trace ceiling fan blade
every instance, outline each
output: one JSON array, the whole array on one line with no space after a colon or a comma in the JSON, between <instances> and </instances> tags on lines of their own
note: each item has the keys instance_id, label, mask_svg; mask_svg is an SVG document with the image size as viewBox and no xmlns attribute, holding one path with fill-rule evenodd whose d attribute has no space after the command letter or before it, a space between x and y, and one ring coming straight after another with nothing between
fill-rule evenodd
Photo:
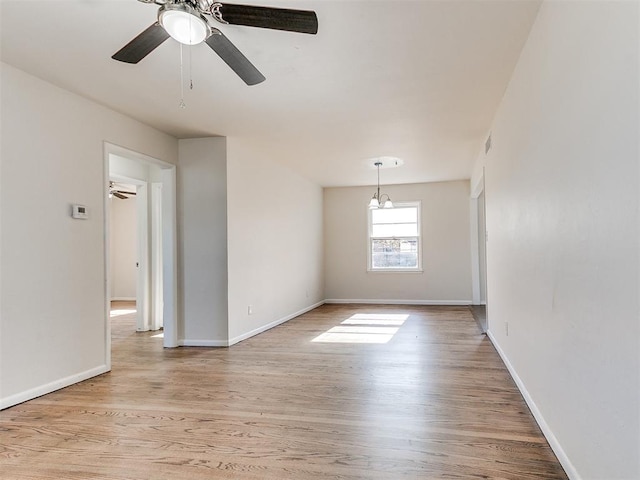
<instances>
[{"instance_id":1,"label":"ceiling fan blade","mask_svg":"<svg viewBox=\"0 0 640 480\"><path fill-rule=\"evenodd\" d=\"M318 23L316 13L312 11L288 9L220 3L219 5L214 6L212 13L215 18L223 23L272 29L311 34L316 34L318 30Z\"/></svg>"},{"instance_id":2,"label":"ceiling fan blade","mask_svg":"<svg viewBox=\"0 0 640 480\"><path fill-rule=\"evenodd\" d=\"M111 192L116 193L123 195L135 196L136 194L136 192L124 191L118 190L114 190Z\"/></svg>"},{"instance_id":3,"label":"ceiling fan blade","mask_svg":"<svg viewBox=\"0 0 640 480\"><path fill-rule=\"evenodd\" d=\"M220 32L216 29L212 29L213 33L205 41L235 73L248 85L255 85L265 80L265 78L249 60Z\"/></svg>"},{"instance_id":4,"label":"ceiling fan blade","mask_svg":"<svg viewBox=\"0 0 640 480\"><path fill-rule=\"evenodd\" d=\"M114 191L110 193L114 194L112 195L120 199L128 199L128 197L118 192Z\"/></svg>"},{"instance_id":5,"label":"ceiling fan blade","mask_svg":"<svg viewBox=\"0 0 640 480\"><path fill-rule=\"evenodd\" d=\"M169 38L169 34L157 21L132 40L120 50L111 57L114 59L123 62L134 64L138 63L162 43Z\"/></svg>"}]
</instances>

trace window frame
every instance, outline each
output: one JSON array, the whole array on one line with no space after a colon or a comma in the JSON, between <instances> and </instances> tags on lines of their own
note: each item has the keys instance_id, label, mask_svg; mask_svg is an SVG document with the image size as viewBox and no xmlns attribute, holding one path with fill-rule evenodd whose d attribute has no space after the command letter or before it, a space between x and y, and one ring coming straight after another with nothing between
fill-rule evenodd
<instances>
[{"instance_id":1,"label":"window frame","mask_svg":"<svg viewBox=\"0 0 640 480\"><path fill-rule=\"evenodd\" d=\"M421 206L421 201L416 201L394 202L394 209L399 208L413 207L417 208L417 220L416 224L417 232L417 236L403 236L389 237L373 236L373 209L367 208L367 272L376 273L423 273L422 262L422 243ZM417 263L416 267L401 267L387 268L373 267L373 247L373 241L377 239L405 239L417 239Z\"/></svg>"}]
</instances>

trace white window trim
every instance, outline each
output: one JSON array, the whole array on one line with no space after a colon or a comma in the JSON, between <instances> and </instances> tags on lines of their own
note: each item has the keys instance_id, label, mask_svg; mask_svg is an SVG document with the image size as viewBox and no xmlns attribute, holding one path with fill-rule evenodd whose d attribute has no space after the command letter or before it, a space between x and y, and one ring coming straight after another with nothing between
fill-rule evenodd
<instances>
[{"instance_id":1,"label":"white window trim","mask_svg":"<svg viewBox=\"0 0 640 480\"><path fill-rule=\"evenodd\" d=\"M382 237L372 237L372 209L367 208L367 273L423 273L422 262L422 237L423 235L421 223L421 201L394 202L394 208L409 207L417 207L417 229L418 233L417 240L417 255L418 253L417 266L414 268L372 268L372 238L384 238ZM396 238L406 238L404 237L393 237ZM415 238L413 237L405 237L408 238Z\"/></svg>"}]
</instances>

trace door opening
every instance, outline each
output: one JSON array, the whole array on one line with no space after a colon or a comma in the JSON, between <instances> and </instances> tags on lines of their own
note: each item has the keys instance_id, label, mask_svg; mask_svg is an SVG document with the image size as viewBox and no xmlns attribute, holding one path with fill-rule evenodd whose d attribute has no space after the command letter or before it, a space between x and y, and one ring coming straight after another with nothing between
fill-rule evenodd
<instances>
[{"instance_id":1,"label":"door opening","mask_svg":"<svg viewBox=\"0 0 640 480\"><path fill-rule=\"evenodd\" d=\"M151 321L152 301L150 288L155 272L151 270L149 260L151 256L150 233L149 197L147 179L126 176L119 172L127 171L122 167L123 161L113 161L110 165L110 206L111 210L110 255L111 276L110 283L112 301L135 301L137 331L146 331L161 328L163 323L155 328ZM162 293L157 301L162 302Z\"/></svg>"},{"instance_id":2,"label":"door opening","mask_svg":"<svg viewBox=\"0 0 640 480\"><path fill-rule=\"evenodd\" d=\"M489 326L487 307L488 300L487 291L487 244L488 236L486 222L486 213L484 179L484 170L482 177L476 186L472 191L471 198L472 253L473 263L472 267L473 281L473 304L471 308L472 313L483 333L487 333Z\"/></svg>"},{"instance_id":3,"label":"door opening","mask_svg":"<svg viewBox=\"0 0 640 480\"><path fill-rule=\"evenodd\" d=\"M109 313L111 300L120 297L131 297L131 293L120 296L113 283L115 271L113 228L117 228L111 224L112 211L126 203L129 216L135 215L134 225L135 235L131 231L123 237L135 238L135 262L129 261L129 266L135 268L135 286L136 330L142 331L163 329L164 347L177 347L177 333L176 288L177 280L176 257L175 166L112 144L105 143L105 229L107 233L105 245L105 308L108 361L110 366L110 330ZM130 188L129 195L123 194L127 199L118 198L119 204L114 208L114 198L109 198L112 188L111 181Z\"/></svg>"},{"instance_id":4,"label":"door opening","mask_svg":"<svg viewBox=\"0 0 640 480\"><path fill-rule=\"evenodd\" d=\"M117 312L127 311L130 316L132 311L137 311L136 306L141 303L137 300L139 290L138 271L139 258L138 243L139 234L138 225L136 186L132 183L127 183L122 179L117 179L112 176L109 182L109 200L110 215L109 219L110 231L110 298L113 311L115 302Z\"/></svg>"}]
</instances>

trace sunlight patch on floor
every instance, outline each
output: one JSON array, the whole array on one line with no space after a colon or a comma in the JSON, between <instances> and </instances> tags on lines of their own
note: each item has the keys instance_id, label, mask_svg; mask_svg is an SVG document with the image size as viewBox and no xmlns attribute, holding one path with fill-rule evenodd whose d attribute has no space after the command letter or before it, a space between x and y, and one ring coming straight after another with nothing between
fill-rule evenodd
<instances>
[{"instance_id":1,"label":"sunlight patch on floor","mask_svg":"<svg viewBox=\"0 0 640 480\"><path fill-rule=\"evenodd\" d=\"M335 326L313 339L312 342L323 343L359 343L382 344L389 342L408 318L410 315L402 314L356 314L341 322L340 326Z\"/></svg>"},{"instance_id":2,"label":"sunlight patch on floor","mask_svg":"<svg viewBox=\"0 0 640 480\"><path fill-rule=\"evenodd\" d=\"M164 338L164 334L163 332L155 335L152 335L151 338Z\"/></svg>"}]
</instances>

